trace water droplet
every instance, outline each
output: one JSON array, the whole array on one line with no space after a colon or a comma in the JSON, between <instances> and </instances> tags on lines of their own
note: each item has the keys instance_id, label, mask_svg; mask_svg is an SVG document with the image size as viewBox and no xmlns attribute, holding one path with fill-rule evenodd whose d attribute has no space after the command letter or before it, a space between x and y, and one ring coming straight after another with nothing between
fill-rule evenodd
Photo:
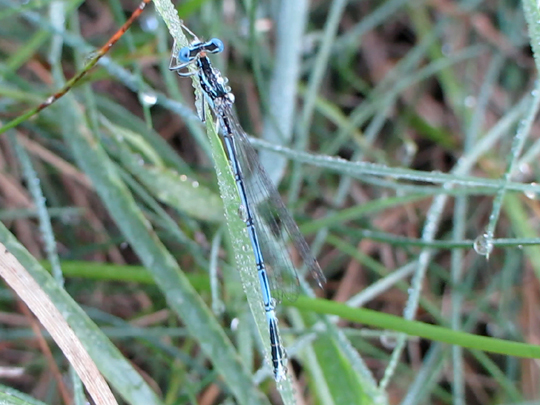
<instances>
[{"instance_id":1,"label":"water droplet","mask_svg":"<svg viewBox=\"0 0 540 405\"><path fill-rule=\"evenodd\" d=\"M140 102L144 105L150 107L156 104L157 100L157 96L155 93L151 92L142 92L144 93L139 93Z\"/></svg>"},{"instance_id":2,"label":"water droplet","mask_svg":"<svg viewBox=\"0 0 540 405\"><path fill-rule=\"evenodd\" d=\"M149 13L144 13L140 18L140 25L142 30L146 32L154 32L157 30L158 26L158 20L155 14L156 13L147 12Z\"/></svg>"},{"instance_id":3,"label":"water droplet","mask_svg":"<svg viewBox=\"0 0 540 405\"><path fill-rule=\"evenodd\" d=\"M482 234L476 238L473 244L473 247L476 252L480 255L485 256L489 256L489 255L493 249L493 243L491 239L492 238L489 238L487 234Z\"/></svg>"},{"instance_id":4,"label":"water droplet","mask_svg":"<svg viewBox=\"0 0 540 405\"><path fill-rule=\"evenodd\" d=\"M464 100L464 105L468 108L472 108L476 106L476 98L473 96L467 96Z\"/></svg>"},{"instance_id":5,"label":"water droplet","mask_svg":"<svg viewBox=\"0 0 540 405\"><path fill-rule=\"evenodd\" d=\"M380 341L383 346L388 349L392 349L396 347L397 341L396 336L393 334L389 334L385 333L380 337Z\"/></svg>"},{"instance_id":6,"label":"water droplet","mask_svg":"<svg viewBox=\"0 0 540 405\"><path fill-rule=\"evenodd\" d=\"M406 142L405 143L405 151L407 155L407 156L411 157L415 155L418 149L417 145L414 141L410 140Z\"/></svg>"},{"instance_id":7,"label":"water droplet","mask_svg":"<svg viewBox=\"0 0 540 405\"><path fill-rule=\"evenodd\" d=\"M238 328L240 322L238 318L233 318L231 321L230 326L230 328L232 331L236 331Z\"/></svg>"},{"instance_id":8,"label":"water droplet","mask_svg":"<svg viewBox=\"0 0 540 405\"><path fill-rule=\"evenodd\" d=\"M444 56L449 56L451 54L452 48L450 44L446 43L442 45L441 50L441 51Z\"/></svg>"},{"instance_id":9,"label":"water droplet","mask_svg":"<svg viewBox=\"0 0 540 405\"><path fill-rule=\"evenodd\" d=\"M522 174L529 175L533 172L532 171L531 166L527 163L523 163L519 165L519 170Z\"/></svg>"},{"instance_id":10,"label":"water droplet","mask_svg":"<svg viewBox=\"0 0 540 405\"><path fill-rule=\"evenodd\" d=\"M134 154L134 159L135 163L136 163L141 166L144 166L146 162L145 161L143 157L139 154Z\"/></svg>"},{"instance_id":11,"label":"water droplet","mask_svg":"<svg viewBox=\"0 0 540 405\"><path fill-rule=\"evenodd\" d=\"M60 217L63 224L71 224L73 221L74 220L74 216L68 212L63 212Z\"/></svg>"},{"instance_id":12,"label":"water droplet","mask_svg":"<svg viewBox=\"0 0 540 405\"><path fill-rule=\"evenodd\" d=\"M98 51L91 51L93 52L89 52L84 58L84 65L86 65L96 58L98 55Z\"/></svg>"},{"instance_id":13,"label":"water droplet","mask_svg":"<svg viewBox=\"0 0 540 405\"><path fill-rule=\"evenodd\" d=\"M192 183L192 187L194 188L198 188L199 186L199 182L197 181L193 181Z\"/></svg>"},{"instance_id":14,"label":"water droplet","mask_svg":"<svg viewBox=\"0 0 540 405\"><path fill-rule=\"evenodd\" d=\"M538 193L536 191L532 190L526 190L524 193L526 197L527 197L530 199L538 199L539 197ZM530 183L531 186L538 186L538 184L534 182Z\"/></svg>"}]
</instances>

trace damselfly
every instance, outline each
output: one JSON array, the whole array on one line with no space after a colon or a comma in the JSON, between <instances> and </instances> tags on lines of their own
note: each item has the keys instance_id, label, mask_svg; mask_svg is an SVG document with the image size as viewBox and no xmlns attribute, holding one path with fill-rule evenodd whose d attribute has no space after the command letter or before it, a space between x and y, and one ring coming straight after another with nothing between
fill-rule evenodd
<instances>
[{"instance_id":1,"label":"damselfly","mask_svg":"<svg viewBox=\"0 0 540 405\"><path fill-rule=\"evenodd\" d=\"M236 183L242 206L240 210L250 238L262 291L264 307L269 328L273 373L277 382L286 376L285 352L281 344L278 331L278 323L275 311L275 298L280 299L284 297L294 298L298 291L299 280L294 264L288 252L289 244L293 245L303 259L303 263L321 288L326 281L320 267L270 179L260 164L256 153L239 123L233 111L235 98L227 84L227 80L211 63L207 55L221 52L224 44L218 39L212 39L206 42L201 41L190 31L186 29L195 39L189 46L181 48L178 53L174 47L169 68L183 77L197 75L204 96L219 121L224 144ZM193 71L186 69L192 64L197 69ZM201 119L205 121L204 107Z\"/></svg>"}]
</instances>

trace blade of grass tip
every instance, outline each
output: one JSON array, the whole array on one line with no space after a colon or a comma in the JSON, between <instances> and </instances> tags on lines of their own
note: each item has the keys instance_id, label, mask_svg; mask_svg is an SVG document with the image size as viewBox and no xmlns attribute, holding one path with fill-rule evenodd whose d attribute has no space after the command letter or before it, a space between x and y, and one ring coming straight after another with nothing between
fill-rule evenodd
<instances>
[{"instance_id":1,"label":"blade of grass tip","mask_svg":"<svg viewBox=\"0 0 540 405\"><path fill-rule=\"evenodd\" d=\"M309 0L297 0L295 1L281 2L277 16L275 60L274 67L270 81L270 89L268 95L268 108L264 121L264 127L262 133L262 138L271 143L278 144L289 144L292 137L299 77L304 45L304 34L309 12ZM259 155L261 163L274 184L278 184L284 174L287 160L283 157L268 151L262 151ZM253 54L257 54L257 50L253 50Z\"/></svg>"}]
</instances>

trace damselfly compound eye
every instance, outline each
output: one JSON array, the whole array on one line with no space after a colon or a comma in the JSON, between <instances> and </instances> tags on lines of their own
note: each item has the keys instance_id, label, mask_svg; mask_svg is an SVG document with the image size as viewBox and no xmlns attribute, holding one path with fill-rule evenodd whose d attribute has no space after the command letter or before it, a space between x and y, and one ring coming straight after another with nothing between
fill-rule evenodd
<instances>
[{"instance_id":1,"label":"damselfly compound eye","mask_svg":"<svg viewBox=\"0 0 540 405\"><path fill-rule=\"evenodd\" d=\"M209 52L214 53L218 53L222 52L224 48L224 44L221 40L217 38L214 38L207 42L209 44L206 48Z\"/></svg>"},{"instance_id":2,"label":"damselfly compound eye","mask_svg":"<svg viewBox=\"0 0 540 405\"><path fill-rule=\"evenodd\" d=\"M181 48L178 53L178 59L182 62L189 62L193 59L190 54L190 50L189 47L183 47L185 48Z\"/></svg>"}]
</instances>

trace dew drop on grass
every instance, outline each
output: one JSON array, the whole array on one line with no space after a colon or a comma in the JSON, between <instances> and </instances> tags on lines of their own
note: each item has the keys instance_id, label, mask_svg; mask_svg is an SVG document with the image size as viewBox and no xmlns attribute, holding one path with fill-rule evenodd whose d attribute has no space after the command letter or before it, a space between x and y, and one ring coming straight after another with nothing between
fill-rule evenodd
<instances>
[{"instance_id":1,"label":"dew drop on grass","mask_svg":"<svg viewBox=\"0 0 540 405\"><path fill-rule=\"evenodd\" d=\"M485 256L489 256L493 249L493 244L486 234L482 234L476 238L473 244L473 247L476 252L480 255Z\"/></svg>"},{"instance_id":2,"label":"dew drop on grass","mask_svg":"<svg viewBox=\"0 0 540 405\"><path fill-rule=\"evenodd\" d=\"M397 341L396 336L393 334L389 334L383 333L380 338L380 341L383 346L388 349L392 349L396 347Z\"/></svg>"},{"instance_id":3,"label":"dew drop on grass","mask_svg":"<svg viewBox=\"0 0 540 405\"><path fill-rule=\"evenodd\" d=\"M467 96L464 101L464 105L468 108L472 108L476 106L476 98L473 96Z\"/></svg>"},{"instance_id":4,"label":"dew drop on grass","mask_svg":"<svg viewBox=\"0 0 540 405\"><path fill-rule=\"evenodd\" d=\"M519 170L522 174L526 175L530 175L532 174L532 170L530 165L527 163L523 163L519 165Z\"/></svg>"},{"instance_id":5,"label":"dew drop on grass","mask_svg":"<svg viewBox=\"0 0 540 405\"><path fill-rule=\"evenodd\" d=\"M537 199L539 198L539 194L536 192L532 190L526 190L524 193L526 197L527 197L530 199ZM534 182L530 183L531 186L538 186L538 184Z\"/></svg>"},{"instance_id":6,"label":"dew drop on grass","mask_svg":"<svg viewBox=\"0 0 540 405\"><path fill-rule=\"evenodd\" d=\"M88 64L98 56L98 51L96 50L94 51L92 51L85 55L83 63L86 65Z\"/></svg>"},{"instance_id":7,"label":"dew drop on grass","mask_svg":"<svg viewBox=\"0 0 540 405\"><path fill-rule=\"evenodd\" d=\"M158 26L158 20L155 14L156 13L147 12L149 13L144 13L140 18L140 23L141 29L145 32L154 32L157 30Z\"/></svg>"},{"instance_id":8,"label":"dew drop on grass","mask_svg":"<svg viewBox=\"0 0 540 405\"><path fill-rule=\"evenodd\" d=\"M155 93L151 92L143 92L139 94L140 102L144 105L150 107L156 104L157 100L157 96Z\"/></svg>"},{"instance_id":9,"label":"dew drop on grass","mask_svg":"<svg viewBox=\"0 0 540 405\"><path fill-rule=\"evenodd\" d=\"M441 51L444 56L449 56L452 52L452 47L450 44L446 43L444 43L441 47Z\"/></svg>"}]
</instances>

